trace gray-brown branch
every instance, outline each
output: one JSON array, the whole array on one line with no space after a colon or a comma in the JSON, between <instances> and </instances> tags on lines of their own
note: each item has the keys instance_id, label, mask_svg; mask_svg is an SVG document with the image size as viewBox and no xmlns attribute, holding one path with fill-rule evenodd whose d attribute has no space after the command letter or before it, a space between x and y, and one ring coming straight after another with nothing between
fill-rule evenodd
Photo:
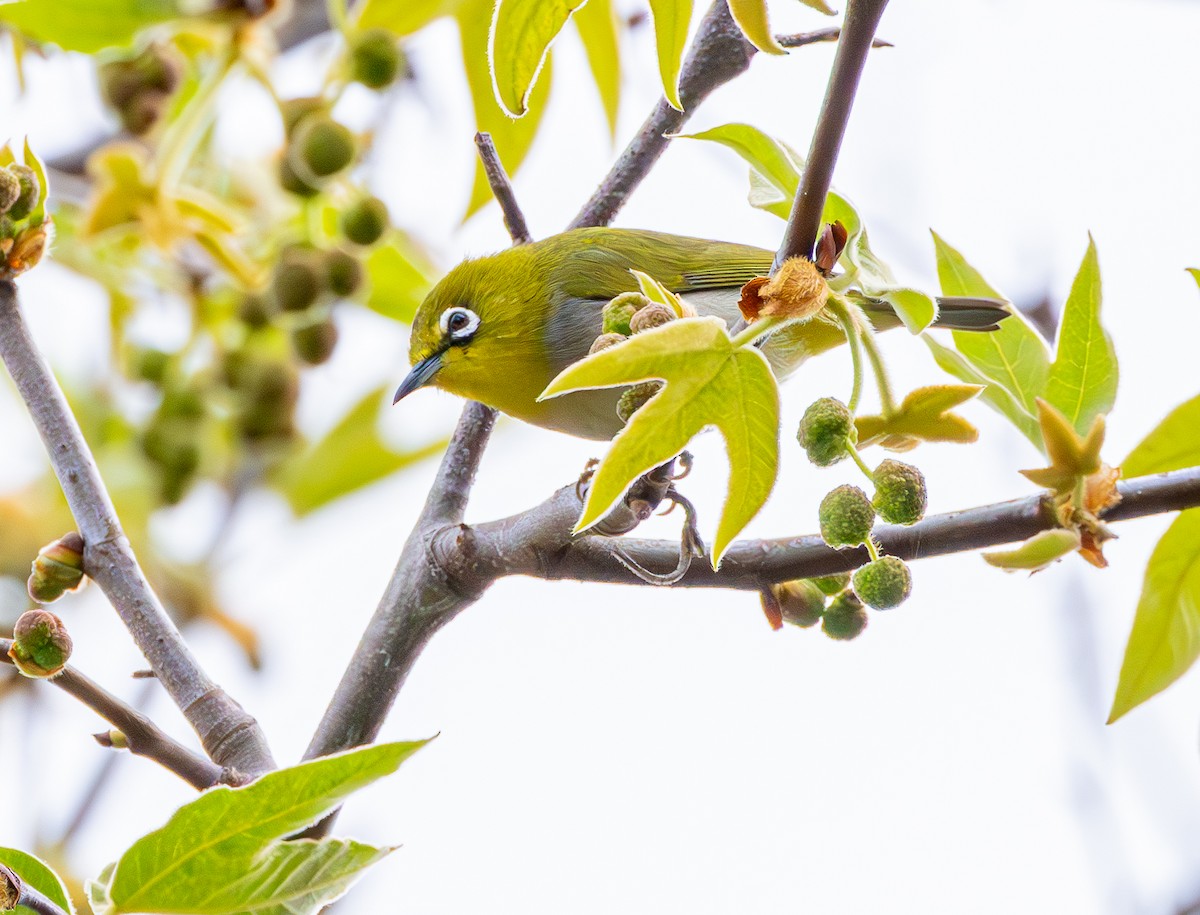
<instances>
[{"instance_id":1,"label":"gray-brown branch","mask_svg":"<svg viewBox=\"0 0 1200 915\"><path fill-rule=\"evenodd\" d=\"M209 756L220 765L254 775L275 767L260 726L204 672L148 582L128 542L90 450L54 376L32 338L22 314L15 285L10 281L0 281L0 354L45 445L51 463L85 543L84 569L103 591L168 693L198 734Z\"/></svg>"},{"instance_id":2,"label":"gray-brown branch","mask_svg":"<svg viewBox=\"0 0 1200 915\"><path fill-rule=\"evenodd\" d=\"M237 774L218 765L178 743L146 716L68 664L62 672L49 680L51 684L77 699L124 734L130 752L153 760L199 790L203 790L219 783L234 783L239 781ZM8 653L12 646L12 640L0 637L0 662L12 663Z\"/></svg>"}]
</instances>

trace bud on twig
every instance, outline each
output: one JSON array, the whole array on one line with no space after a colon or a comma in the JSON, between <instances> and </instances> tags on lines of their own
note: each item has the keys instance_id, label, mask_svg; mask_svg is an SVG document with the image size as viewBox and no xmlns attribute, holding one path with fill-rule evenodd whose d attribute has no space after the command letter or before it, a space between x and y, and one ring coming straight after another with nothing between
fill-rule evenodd
<instances>
[{"instance_id":1,"label":"bud on twig","mask_svg":"<svg viewBox=\"0 0 1200 915\"><path fill-rule=\"evenodd\" d=\"M72 641L60 618L51 612L41 609L26 611L18 620L14 628L13 644L8 653L17 669L26 676L32 678L48 678L57 675L67 663L72 651Z\"/></svg>"},{"instance_id":2,"label":"bud on twig","mask_svg":"<svg viewBox=\"0 0 1200 915\"><path fill-rule=\"evenodd\" d=\"M84 578L82 557L84 546L83 538L76 532L71 532L42 548L31 565L31 573L27 582L27 590L31 598L40 603L49 603L55 601L67 591L78 589Z\"/></svg>"}]
</instances>

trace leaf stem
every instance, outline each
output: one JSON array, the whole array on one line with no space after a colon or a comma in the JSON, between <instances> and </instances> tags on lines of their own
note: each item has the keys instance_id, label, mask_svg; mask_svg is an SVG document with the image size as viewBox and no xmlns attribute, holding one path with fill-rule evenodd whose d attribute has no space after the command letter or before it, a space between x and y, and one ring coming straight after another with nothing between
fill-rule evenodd
<instances>
[{"instance_id":1,"label":"leaf stem","mask_svg":"<svg viewBox=\"0 0 1200 915\"><path fill-rule=\"evenodd\" d=\"M867 550L871 561L878 561L880 558L880 554L879 549L872 536L868 536L867 540L865 541L864 546Z\"/></svg>"},{"instance_id":2,"label":"leaf stem","mask_svg":"<svg viewBox=\"0 0 1200 915\"><path fill-rule=\"evenodd\" d=\"M734 336L731 341L735 347L743 347L752 345L761 339L776 331L793 319L781 316L775 315L755 321Z\"/></svg>"},{"instance_id":3,"label":"leaf stem","mask_svg":"<svg viewBox=\"0 0 1200 915\"><path fill-rule=\"evenodd\" d=\"M846 337L852 360L853 379L851 394L848 404L848 409L852 415L856 414L861 398L864 375L859 327L845 300L839 296L831 294L826 308L838 321Z\"/></svg>"},{"instance_id":4,"label":"leaf stem","mask_svg":"<svg viewBox=\"0 0 1200 915\"><path fill-rule=\"evenodd\" d=\"M847 452L854 462L867 478L869 481L874 482L873 473L863 460L857 449L847 441Z\"/></svg>"},{"instance_id":5,"label":"leaf stem","mask_svg":"<svg viewBox=\"0 0 1200 915\"><path fill-rule=\"evenodd\" d=\"M209 124L221 86L238 59L237 47L235 42L221 57L217 65L204 77L180 118L168 128L158 149L156 184L160 194L169 200L172 196L173 191L180 183L195 150Z\"/></svg>"},{"instance_id":6,"label":"leaf stem","mask_svg":"<svg viewBox=\"0 0 1200 915\"><path fill-rule=\"evenodd\" d=\"M896 410L890 379L875 337L875 332L869 328L860 328L859 336L875 376L881 402L881 414L886 418L893 416Z\"/></svg>"}]
</instances>

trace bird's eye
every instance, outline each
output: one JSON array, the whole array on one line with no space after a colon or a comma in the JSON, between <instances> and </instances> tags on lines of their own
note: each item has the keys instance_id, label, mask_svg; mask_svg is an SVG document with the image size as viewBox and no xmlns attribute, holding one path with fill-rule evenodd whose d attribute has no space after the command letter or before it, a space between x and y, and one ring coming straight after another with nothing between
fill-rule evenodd
<instances>
[{"instance_id":1,"label":"bird's eye","mask_svg":"<svg viewBox=\"0 0 1200 915\"><path fill-rule=\"evenodd\" d=\"M464 341L470 338L478 328L480 321L479 317L472 310L459 306L447 309L441 316L440 323L442 331L454 341Z\"/></svg>"}]
</instances>

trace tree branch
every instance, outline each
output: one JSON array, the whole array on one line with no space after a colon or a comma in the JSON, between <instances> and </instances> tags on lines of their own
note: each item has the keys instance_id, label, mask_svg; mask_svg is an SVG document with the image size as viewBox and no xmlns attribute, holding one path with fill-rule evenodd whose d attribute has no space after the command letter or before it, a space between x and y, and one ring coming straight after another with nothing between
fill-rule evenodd
<instances>
[{"instance_id":1,"label":"tree branch","mask_svg":"<svg viewBox=\"0 0 1200 915\"><path fill-rule=\"evenodd\" d=\"M432 542L431 551L445 575L476 594L503 576L524 575L546 579L645 584L615 557L617 550L647 569L673 569L678 559L678 543L634 538L569 537L581 506L574 486L567 486L533 509L505 519L469 527L459 525L442 530ZM1021 540L1057 525L1041 494L1021 499L933 516L909 527L881 525L873 532L882 552L908 560L969 551ZM694 563L677 586L758 590L768 584L851 571L870 559L865 548L838 550L828 547L818 534L785 538L738 541L731 546L717 572L704 563ZM1121 482L1118 487L1122 500L1101 515L1105 521L1114 522L1200 506L1200 466Z\"/></svg>"},{"instance_id":2,"label":"tree branch","mask_svg":"<svg viewBox=\"0 0 1200 915\"><path fill-rule=\"evenodd\" d=\"M775 261L776 267L790 257L799 256L811 259L820 227L820 220L862 72L887 0L848 0L845 20L818 122L813 136L801 181Z\"/></svg>"},{"instance_id":3,"label":"tree branch","mask_svg":"<svg viewBox=\"0 0 1200 915\"><path fill-rule=\"evenodd\" d=\"M21 312L15 285L8 280L0 283L0 357L8 369L42 439L85 544L84 570L103 590L161 682L199 736L209 756L220 764L254 776L275 766L258 723L208 677L166 613L134 556L87 444L57 382L33 340Z\"/></svg>"},{"instance_id":4,"label":"tree branch","mask_svg":"<svg viewBox=\"0 0 1200 915\"><path fill-rule=\"evenodd\" d=\"M10 868L0 863L0 903L3 907L0 911L10 911L20 905L40 915L68 915L62 908L35 888L28 885Z\"/></svg>"},{"instance_id":5,"label":"tree branch","mask_svg":"<svg viewBox=\"0 0 1200 915\"><path fill-rule=\"evenodd\" d=\"M184 747L167 734L146 716L68 664L61 673L50 679L50 683L82 702L124 734L130 751L155 761L200 791L220 783L237 783L241 780L237 774L218 765ZM0 638L0 662L13 663L7 655L13 644L11 639Z\"/></svg>"},{"instance_id":6,"label":"tree branch","mask_svg":"<svg viewBox=\"0 0 1200 915\"><path fill-rule=\"evenodd\" d=\"M528 244L533 240L526 223L524 215L517 203L511 182L501 163L491 135L485 132L476 132L475 142L488 182L501 209L504 223L514 245Z\"/></svg>"}]
</instances>

